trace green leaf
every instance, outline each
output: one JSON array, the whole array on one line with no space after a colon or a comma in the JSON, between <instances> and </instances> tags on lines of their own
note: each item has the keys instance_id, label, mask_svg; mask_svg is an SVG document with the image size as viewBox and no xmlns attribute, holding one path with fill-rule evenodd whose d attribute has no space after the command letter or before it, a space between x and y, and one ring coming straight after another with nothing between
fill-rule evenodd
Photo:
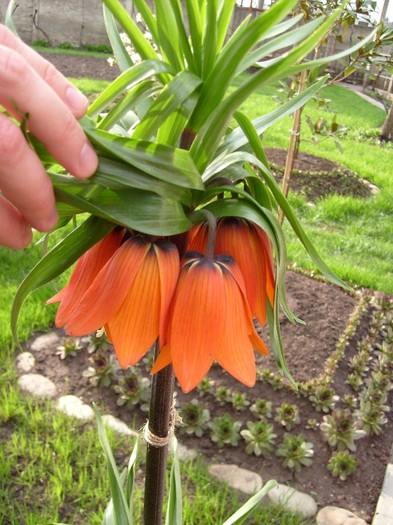
<instances>
[{"instance_id":1,"label":"green leaf","mask_svg":"<svg viewBox=\"0 0 393 525\"><path fill-rule=\"evenodd\" d=\"M91 178L86 181L77 182L76 187L79 188L86 186L82 182L87 182L91 184L97 184L101 186L115 190L119 190L123 188L130 188L146 190L156 193L161 196L174 199L188 206L191 206L191 194L190 190L174 185L167 181L158 179L143 172L121 161L104 157L99 154L99 163L97 171ZM53 180L56 187L64 187L63 183ZM77 191L72 192L77 194Z\"/></svg>"},{"instance_id":2,"label":"green leaf","mask_svg":"<svg viewBox=\"0 0 393 525\"><path fill-rule=\"evenodd\" d=\"M160 126L173 112L177 110L198 87L202 82L200 78L187 71L182 71L167 84L151 105L143 119L132 134L132 139L150 139L157 131Z\"/></svg>"},{"instance_id":3,"label":"green leaf","mask_svg":"<svg viewBox=\"0 0 393 525\"><path fill-rule=\"evenodd\" d=\"M185 0L188 21L194 59L195 69L195 73L201 75L202 69L202 49L203 27L203 20L202 11L199 6L198 0Z\"/></svg>"},{"instance_id":4,"label":"green leaf","mask_svg":"<svg viewBox=\"0 0 393 525\"><path fill-rule=\"evenodd\" d=\"M145 102L158 92L160 86L149 80L141 82L129 90L120 102L116 103L103 119L98 124L99 129L107 130L117 123L132 107L136 107L141 102Z\"/></svg>"},{"instance_id":5,"label":"green leaf","mask_svg":"<svg viewBox=\"0 0 393 525\"><path fill-rule=\"evenodd\" d=\"M181 204L171 199L167 199L151 192L141 190L123 189L117 191L109 190L104 190L97 196L90 200L85 199L77 195L73 195L60 189L55 189L55 194L57 199L82 211L126 227L146 234L164 236L174 235L188 230L191 226L190 222L186 215Z\"/></svg>"},{"instance_id":6,"label":"green leaf","mask_svg":"<svg viewBox=\"0 0 393 525\"><path fill-rule=\"evenodd\" d=\"M148 59L158 60L158 56L137 25L120 2L117 0L103 0L104 4L123 28L138 53L145 60L150 60Z\"/></svg>"},{"instance_id":7,"label":"green leaf","mask_svg":"<svg viewBox=\"0 0 393 525\"><path fill-rule=\"evenodd\" d=\"M190 121L189 127L197 132L211 113L213 108L219 106L240 64L246 55L258 42L264 33L274 24L281 20L289 13L297 0L279 0L274 3L270 9L252 21L248 26L244 26L242 31L237 31L228 42L219 55L201 91L200 100Z\"/></svg>"},{"instance_id":8,"label":"green leaf","mask_svg":"<svg viewBox=\"0 0 393 525\"><path fill-rule=\"evenodd\" d=\"M18 343L17 330L17 322L20 310L27 296L41 286L49 282L61 274L75 262L79 257L100 240L114 228L114 224L95 217L90 217L51 249L32 269L19 286L13 302L11 313L11 328L14 340Z\"/></svg>"},{"instance_id":9,"label":"green leaf","mask_svg":"<svg viewBox=\"0 0 393 525\"><path fill-rule=\"evenodd\" d=\"M267 494L269 491L277 486L277 482L273 480L270 480L237 511L227 520L222 525L241 525L250 516L257 506Z\"/></svg>"},{"instance_id":10,"label":"green leaf","mask_svg":"<svg viewBox=\"0 0 393 525\"><path fill-rule=\"evenodd\" d=\"M99 439L104 452L107 464L110 487L111 491L114 519L114 525L133 525L133 521L118 471L103 423L97 408L94 406Z\"/></svg>"},{"instance_id":11,"label":"green leaf","mask_svg":"<svg viewBox=\"0 0 393 525\"><path fill-rule=\"evenodd\" d=\"M157 22L155 17L149 6L149 3L144 0L132 0L137 10L141 15L145 24L152 35L154 41L158 44L159 41L157 29Z\"/></svg>"},{"instance_id":12,"label":"green leaf","mask_svg":"<svg viewBox=\"0 0 393 525\"><path fill-rule=\"evenodd\" d=\"M7 27L17 36L19 36L14 23L13 20L13 14L15 10L18 6L16 2L16 0L10 0L9 2L6 10L4 22Z\"/></svg>"},{"instance_id":13,"label":"green leaf","mask_svg":"<svg viewBox=\"0 0 393 525\"><path fill-rule=\"evenodd\" d=\"M118 65L121 71L124 71L132 67L133 63L121 39L119 32L115 23L115 20L112 14L104 4L103 7L103 13L106 29L111 46Z\"/></svg>"},{"instance_id":14,"label":"green leaf","mask_svg":"<svg viewBox=\"0 0 393 525\"><path fill-rule=\"evenodd\" d=\"M176 71L184 70L184 61L180 46L180 38L178 26L178 21L173 11L172 4L169 0L155 0L154 2L157 21L158 43L162 52Z\"/></svg>"},{"instance_id":15,"label":"green leaf","mask_svg":"<svg viewBox=\"0 0 393 525\"><path fill-rule=\"evenodd\" d=\"M303 40L313 32L323 21L325 17L320 17L300 26L291 31L286 32L278 37L268 41L268 42L250 53L242 63L237 73L242 73L252 66L257 65L257 62L263 58L285 48L292 47Z\"/></svg>"},{"instance_id":16,"label":"green leaf","mask_svg":"<svg viewBox=\"0 0 393 525\"><path fill-rule=\"evenodd\" d=\"M106 152L105 156L120 159L134 167L156 178L182 187L194 189L203 190L203 186L200 175L188 151L152 142L142 141L115 136L102 130L94 129L94 123L85 118L80 121L88 137L98 150Z\"/></svg>"},{"instance_id":17,"label":"green leaf","mask_svg":"<svg viewBox=\"0 0 393 525\"><path fill-rule=\"evenodd\" d=\"M236 0L220 0L219 6L218 15L219 24L217 24L217 34L216 38L217 42L217 49L220 50L223 46L226 39L230 23L234 10L236 4Z\"/></svg>"},{"instance_id":18,"label":"green leaf","mask_svg":"<svg viewBox=\"0 0 393 525\"><path fill-rule=\"evenodd\" d=\"M257 131L258 135L260 135L273 124L291 114L299 108L306 104L325 84L329 77L326 75L317 82L310 86L301 93L294 96L287 102L271 112L252 121L253 125ZM248 139L241 128L239 127L226 136L218 149L218 155L224 151L231 152L241 148L248 144Z\"/></svg>"},{"instance_id":19,"label":"green leaf","mask_svg":"<svg viewBox=\"0 0 393 525\"><path fill-rule=\"evenodd\" d=\"M130 89L139 83L152 77L165 72L170 73L171 71L171 67L163 62L156 60L147 60L133 66L125 71L110 84L97 98L90 106L88 110L88 115L92 117L97 115L110 105L119 95L123 93L126 88Z\"/></svg>"},{"instance_id":20,"label":"green leaf","mask_svg":"<svg viewBox=\"0 0 393 525\"><path fill-rule=\"evenodd\" d=\"M166 516L165 525L182 525L182 494L181 485L180 464L177 451L177 440L173 436L171 444L173 452L173 461L171 470L169 491L168 496L168 504Z\"/></svg>"},{"instance_id":21,"label":"green leaf","mask_svg":"<svg viewBox=\"0 0 393 525\"><path fill-rule=\"evenodd\" d=\"M206 8L206 17L202 47L202 71L201 76L203 79L207 78L215 64L217 53L217 30L218 22L217 16L218 0L208 0Z\"/></svg>"},{"instance_id":22,"label":"green leaf","mask_svg":"<svg viewBox=\"0 0 393 525\"><path fill-rule=\"evenodd\" d=\"M197 73L197 69L195 65L194 57L191 50L183 13L183 7L180 3L180 0L170 0L175 18L178 31L179 46L186 61L188 70L191 72Z\"/></svg>"}]
</instances>

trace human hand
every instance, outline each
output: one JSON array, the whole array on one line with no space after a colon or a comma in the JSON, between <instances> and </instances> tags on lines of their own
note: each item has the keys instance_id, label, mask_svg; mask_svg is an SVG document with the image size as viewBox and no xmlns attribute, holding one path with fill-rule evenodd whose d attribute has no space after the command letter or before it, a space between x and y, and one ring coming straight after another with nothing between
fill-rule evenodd
<instances>
[{"instance_id":1,"label":"human hand","mask_svg":"<svg viewBox=\"0 0 393 525\"><path fill-rule=\"evenodd\" d=\"M46 147L56 160L77 178L86 178L95 172L98 163L96 155L77 120L84 115L88 104L86 97L82 94L52 65L21 41L5 27L0 24L0 110L2 106L18 121L28 114L27 127ZM41 231L48 231L54 227L58 220L52 184L39 158L27 143L19 126L3 112L0 111L0 244L15 249L22 249L30 243L32 236L31 227Z\"/></svg>"}]
</instances>

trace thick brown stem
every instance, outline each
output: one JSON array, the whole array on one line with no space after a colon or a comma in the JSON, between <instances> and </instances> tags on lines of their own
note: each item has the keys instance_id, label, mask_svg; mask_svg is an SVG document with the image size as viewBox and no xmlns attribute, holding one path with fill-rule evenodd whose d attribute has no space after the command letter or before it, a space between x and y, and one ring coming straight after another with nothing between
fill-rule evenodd
<instances>
[{"instance_id":1,"label":"thick brown stem","mask_svg":"<svg viewBox=\"0 0 393 525\"><path fill-rule=\"evenodd\" d=\"M156 447L148 443L146 455L146 471L144 505L144 525L162 525L163 521L162 510L165 491L165 480L167 463L168 445ZM160 438L167 438L170 426L170 419L173 401L174 376L171 364L153 376L148 428L151 433ZM158 343L156 343L155 354L156 359L158 355Z\"/></svg>"}]
</instances>

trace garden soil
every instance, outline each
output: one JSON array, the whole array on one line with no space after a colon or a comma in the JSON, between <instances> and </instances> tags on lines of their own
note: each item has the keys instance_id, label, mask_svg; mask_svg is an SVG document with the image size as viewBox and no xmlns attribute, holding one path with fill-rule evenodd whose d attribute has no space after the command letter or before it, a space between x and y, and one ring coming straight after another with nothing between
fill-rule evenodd
<instances>
[{"instance_id":1,"label":"garden soil","mask_svg":"<svg viewBox=\"0 0 393 525\"><path fill-rule=\"evenodd\" d=\"M380 492L393 440L393 412L386 413L388 421L380 435L363 438L356 442L356 457L358 464L356 472L344 482L334 478L327 469L327 463L333 451L323 439L319 429L313 429L310 420L322 421L323 414L316 411L309 399L298 396L287 388L275 389L265 381L259 380L253 389L245 389L214 365L209 376L214 382L214 388L224 385L236 392L246 392L250 404L259 398L271 400L276 408L283 402L296 403L300 411L301 423L290 432L303 434L305 439L314 444L314 456L312 465L295 474L283 468L279 459L273 455L264 458L246 454L242 442L236 447L226 446L220 449L211 441L208 431L200 438L183 435L180 428L177 434L181 443L196 450L208 463L217 462L234 464L260 473L264 481L275 479L281 483L286 483L312 495L320 506L335 505L349 509L367 521L371 521ZM349 293L329 283L289 270L287 277L287 286L290 308L306 323L293 325L284 316L280 321L289 369L297 381L305 381L317 377L323 370L327 359L335 348L359 302L359 294ZM106 410L130 424L143 425L147 415L142 411L126 409L116 404L117 397L110 388L92 385L81 373L91 365L87 351L79 351L76 356L61 360L53 348L36 356L37 360L36 371L45 375L55 382L61 394L74 394L80 396L87 404L95 401L104 406ZM118 73L105 60L53 55L46 55L65 75L74 77L113 78ZM361 316L355 332L346 344L345 354L334 374L333 388L340 397L352 391L346 381L349 372L348 359L356 353L358 342L367 335L370 326L371 310L369 306ZM229 412L245 426L247 420L252 419L249 410L236 412L232 407L219 405L210 394L199 398L198 391L185 395L178 391L177 396L178 407L194 398L200 399L213 417ZM316 172L335 170L337 166L327 160L300 154L298 161L298 169ZM273 149L269 154L271 162L283 166L286 153ZM258 357L258 367L275 370L274 359ZM276 422L274 426L277 435L277 443L281 442L284 432ZM262 337L269 343L266 329L261 330ZM26 345L27 350L36 335Z\"/></svg>"}]
</instances>

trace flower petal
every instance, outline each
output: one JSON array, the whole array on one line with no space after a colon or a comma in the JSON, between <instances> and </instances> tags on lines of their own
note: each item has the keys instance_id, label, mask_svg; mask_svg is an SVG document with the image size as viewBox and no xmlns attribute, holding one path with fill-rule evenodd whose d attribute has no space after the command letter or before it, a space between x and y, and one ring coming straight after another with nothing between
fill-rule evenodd
<instances>
[{"instance_id":1,"label":"flower petal","mask_svg":"<svg viewBox=\"0 0 393 525\"><path fill-rule=\"evenodd\" d=\"M88 289L75 307L66 324L66 329L69 334L75 336L85 335L96 330L108 322L121 306L138 272L151 245L149 241L141 237L132 237L123 243L90 284Z\"/></svg>"},{"instance_id":2,"label":"flower petal","mask_svg":"<svg viewBox=\"0 0 393 525\"><path fill-rule=\"evenodd\" d=\"M51 299L49 299L48 303L60 300L61 302L56 317L56 326L64 326L83 295L88 288L95 277L120 245L124 234L121 230L115 229L78 259L68 285L65 288L64 295L61 290Z\"/></svg>"},{"instance_id":3,"label":"flower petal","mask_svg":"<svg viewBox=\"0 0 393 525\"><path fill-rule=\"evenodd\" d=\"M215 353L215 357L218 363L230 374L239 381L249 387L254 386L256 379L256 373L255 358L252 345L249 338L247 322L246 317L247 313L244 307L242 294L235 280L229 271L225 268L223 272L225 289L225 299L221 307L225 310L226 317L225 338L217 348Z\"/></svg>"},{"instance_id":4,"label":"flower petal","mask_svg":"<svg viewBox=\"0 0 393 525\"><path fill-rule=\"evenodd\" d=\"M136 275L124 301L113 318L108 321L109 333L120 365L124 368L134 365L150 348L158 337L160 318L160 277L158 263L154 248L152 244L142 265Z\"/></svg>"},{"instance_id":5,"label":"flower petal","mask_svg":"<svg viewBox=\"0 0 393 525\"><path fill-rule=\"evenodd\" d=\"M222 309L222 303L224 299L224 284L220 267L212 261L201 258L192 260L184 265L175 291L172 315L169 327L168 342L175 374L184 392L188 392L198 384L207 373L212 364L215 350L220 343L224 334L225 322L225 316Z\"/></svg>"},{"instance_id":6,"label":"flower petal","mask_svg":"<svg viewBox=\"0 0 393 525\"><path fill-rule=\"evenodd\" d=\"M165 338L167 333L167 329L169 317L169 309L176 286L177 281L179 277L180 267L179 253L175 245L169 242L163 241L157 241L154 246L155 248L160 277L160 295L161 299L160 312L160 326L159 330L160 338L160 345L162 348L165 344Z\"/></svg>"}]
</instances>

